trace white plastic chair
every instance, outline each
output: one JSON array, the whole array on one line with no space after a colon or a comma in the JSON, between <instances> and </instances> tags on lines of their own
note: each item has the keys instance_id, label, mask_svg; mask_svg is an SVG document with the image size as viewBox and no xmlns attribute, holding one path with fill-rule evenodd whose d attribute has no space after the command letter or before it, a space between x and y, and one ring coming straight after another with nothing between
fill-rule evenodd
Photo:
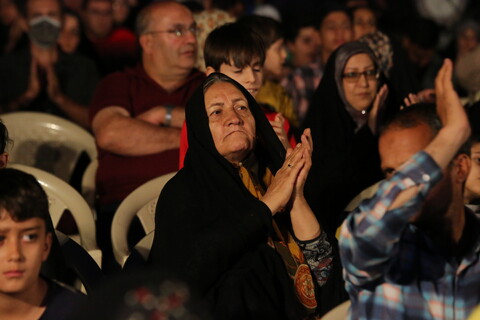
<instances>
[{"instance_id":1,"label":"white plastic chair","mask_svg":"<svg viewBox=\"0 0 480 320\"><path fill-rule=\"evenodd\" d=\"M96 184L95 180L96 174L98 167L98 160L94 158L87 167L83 174L81 184L81 189L82 195L89 205L93 211L94 210L95 192Z\"/></svg>"},{"instance_id":2,"label":"white plastic chair","mask_svg":"<svg viewBox=\"0 0 480 320\"><path fill-rule=\"evenodd\" d=\"M8 129L10 137L14 141L14 145L13 149L9 151L10 157L10 161L38 168L51 173L65 181L69 182L78 159L83 151L87 153L91 160L97 159L97 151L94 138L90 133L78 125L68 120L49 114L38 112L13 112L0 115L2 120Z\"/></svg>"},{"instance_id":3,"label":"white plastic chair","mask_svg":"<svg viewBox=\"0 0 480 320\"><path fill-rule=\"evenodd\" d=\"M153 242L154 236L154 231L151 232L144 236L135 246L131 251L129 255L126 259L123 266L122 265L123 270L127 270L128 271L136 269L145 267L146 266Z\"/></svg>"},{"instance_id":4,"label":"white plastic chair","mask_svg":"<svg viewBox=\"0 0 480 320\"><path fill-rule=\"evenodd\" d=\"M346 320L348 315L349 309L351 305L351 301L345 301L345 302L339 305L330 311L321 318L321 320Z\"/></svg>"},{"instance_id":5,"label":"white plastic chair","mask_svg":"<svg viewBox=\"0 0 480 320\"><path fill-rule=\"evenodd\" d=\"M64 211L68 209L71 213L76 223L79 233L80 238L79 243L92 257L99 266L101 266L101 258L102 254L97 245L96 238L96 227L91 209L81 195L67 183L55 176L49 173L39 169L21 164L9 163L8 167L16 169L30 174L34 176L43 188L48 197L49 203L49 210L54 227L56 228Z\"/></svg>"},{"instance_id":6,"label":"white plastic chair","mask_svg":"<svg viewBox=\"0 0 480 320\"><path fill-rule=\"evenodd\" d=\"M374 184L361 191L356 197L352 199L350 203L346 206L345 211L350 212L356 209L360 204L363 200L372 198L375 194L376 193L381 182L385 180L381 180Z\"/></svg>"},{"instance_id":7,"label":"white plastic chair","mask_svg":"<svg viewBox=\"0 0 480 320\"><path fill-rule=\"evenodd\" d=\"M129 194L121 203L114 215L112 223L111 235L112 239L112 245L116 261L123 266L130 253L128 246L127 236L130 225L134 217L137 215L146 234L154 230L156 202L161 191L164 186L177 172L173 172L153 179L140 186Z\"/></svg>"}]
</instances>

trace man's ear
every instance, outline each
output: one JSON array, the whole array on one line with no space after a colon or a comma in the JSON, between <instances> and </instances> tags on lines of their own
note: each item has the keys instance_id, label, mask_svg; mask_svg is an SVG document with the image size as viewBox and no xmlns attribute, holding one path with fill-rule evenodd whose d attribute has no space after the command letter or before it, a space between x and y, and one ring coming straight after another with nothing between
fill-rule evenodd
<instances>
[{"instance_id":1,"label":"man's ear","mask_svg":"<svg viewBox=\"0 0 480 320\"><path fill-rule=\"evenodd\" d=\"M471 163L471 158L467 154L461 153L455 158L453 162L454 164L452 169L453 171L454 177L454 181L458 183L462 183L463 184L466 180L470 171Z\"/></svg>"},{"instance_id":2,"label":"man's ear","mask_svg":"<svg viewBox=\"0 0 480 320\"><path fill-rule=\"evenodd\" d=\"M52 241L52 234L51 232L47 232L45 239L44 249L42 255L42 261L46 261L49 255L51 249Z\"/></svg>"},{"instance_id":3,"label":"man's ear","mask_svg":"<svg viewBox=\"0 0 480 320\"><path fill-rule=\"evenodd\" d=\"M8 153L5 152L5 153L0 154L0 169L1 169L6 167L8 163L8 159L9 157Z\"/></svg>"},{"instance_id":4,"label":"man's ear","mask_svg":"<svg viewBox=\"0 0 480 320\"><path fill-rule=\"evenodd\" d=\"M206 70L205 72L206 76L208 76L212 73L216 72L216 71L213 67L209 66L205 68L207 69Z\"/></svg>"},{"instance_id":5,"label":"man's ear","mask_svg":"<svg viewBox=\"0 0 480 320\"><path fill-rule=\"evenodd\" d=\"M147 53L151 53L152 49L151 50L152 44L152 37L147 34L142 34L141 36L140 34L139 41L140 45L143 51Z\"/></svg>"}]
</instances>

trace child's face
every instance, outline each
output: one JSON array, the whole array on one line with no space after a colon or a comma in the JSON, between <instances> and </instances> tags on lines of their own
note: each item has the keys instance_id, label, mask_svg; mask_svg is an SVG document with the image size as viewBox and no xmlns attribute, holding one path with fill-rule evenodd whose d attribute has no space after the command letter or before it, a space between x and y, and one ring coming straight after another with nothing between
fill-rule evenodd
<instances>
[{"instance_id":1,"label":"child's face","mask_svg":"<svg viewBox=\"0 0 480 320\"><path fill-rule=\"evenodd\" d=\"M45 223L41 218L32 218L19 222L13 220L10 215L4 209L0 209L0 294L15 295L28 294L34 291L38 280L42 262L47 259L51 245L51 233L47 233Z\"/></svg>"},{"instance_id":2,"label":"child's face","mask_svg":"<svg viewBox=\"0 0 480 320\"><path fill-rule=\"evenodd\" d=\"M266 57L264 66L264 70L267 77L270 77L274 79L281 79L283 76L283 65L285 61L287 55L286 50L283 39L278 39L267 49L266 53Z\"/></svg>"},{"instance_id":3,"label":"child's face","mask_svg":"<svg viewBox=\"0 0 480 320\"><path fill-rule=\"evenodd\" d=\"M223 64L220 67L218 71L228 76L236 81L249 91L250 94L255 98L255 97L263 83L263 68L261 64L259 59L254 59L250 65L243 68L243 69L236 67L231 61L231 65Z\"/></svg>"}]
</instances>

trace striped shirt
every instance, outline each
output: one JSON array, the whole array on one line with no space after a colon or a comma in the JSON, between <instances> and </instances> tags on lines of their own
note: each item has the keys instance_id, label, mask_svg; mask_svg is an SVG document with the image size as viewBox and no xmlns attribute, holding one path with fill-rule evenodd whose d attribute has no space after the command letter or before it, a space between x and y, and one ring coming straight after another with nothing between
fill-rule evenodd
<instances>
[{"instance_id":1,"label":"striped shirt","mask_svg":"<svg viewBox=\"0 0 480 320\"><path fill-rule=\"evenodd\" d=\"M421 230L408 221L419 211L428 192L442 178L441 170L432 158L422 150L402 166L391 179L382 183L374 197L361 203L359 207L349 215L342 227L340 242L340 252L343 265L347 291L351 300L350 319L466 319L480 302L480 220L471 211L467 211L465 228L463 232L462 241L468 234L466 252L462 257L449 256ZM417 186L417 194L400 208L387 210L400 192L412 186Z\"/></svg>"}]
</instances>

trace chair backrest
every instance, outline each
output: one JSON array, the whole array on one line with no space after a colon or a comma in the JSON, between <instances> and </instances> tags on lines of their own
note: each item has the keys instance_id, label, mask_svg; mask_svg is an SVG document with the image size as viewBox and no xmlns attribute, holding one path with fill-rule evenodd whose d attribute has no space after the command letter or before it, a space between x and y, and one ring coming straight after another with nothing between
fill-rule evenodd
<instances>
[{"instance_id":1,"label":"chair backrest","mask_svg":"<svg viewBox=\"0 0 480 320\"><path fill-rule=\"evenodd\" d=\"M154 230L154 221L156 202L161 191L164 186L177 172L173 172L153 179L140 186L129 194L120 204L113 217L111 233L112 239L112 245L116 261L122 266L130 253L128 245L127 236L130 225L134 217L138 216L146 234Z\"/></svg>"},{"instance_id":2,"label":"chair backrest","mask_svg":"<svg viewBox=\"0 0 480 320\"><path fill-rule=\"evenodd\" d=\"M153 243L154 235L154 231L152 231L149 233L139 241L131 251L124 264L122 267L124 271L133 270L137 268L141 268L146 266L151 248Z\"/></svg>"},{"instance_id":3,"label":"chair backrest","mask_svg":"<svg viewBox=\"0 0 480 320\"><path fill-rule=\"evenodd\" d=\"M96 183L95 179L98 166L98 160L94 158L87 167L83 174L81 184L81 191L82 195L92 209L94 209L95 193Z\"/></svg>"},{"instance_id":4,"label":"chair backrest","mask_svg":"<svg viewBox=\"0 0 480 320\"><path fill-rule=\"evenodd\" d=\"M347 319L349 310L351 303L350 301L345 301L345 302L339 305L330 311L321 318L321 320L345 320Z\"/></svg>"},{"instance_id":5,"label":"chair backrest","mask_svg":"<svg viewBox=\"0 0 480 320\"><path fill-rule=\"evenodd\" d=\"M58 230L55 232L59 243L61 252L67 268L72 270L80 281L81 286L75 283L76 288L88 293L90 295L101 282L104 275L98 264L87 251L76 242Z\"/></svg>"},{"instance_id":6,"label":"chair backrest","mask_svg":"<svg viewBox=\"0 0 480 320\"><path fill-rule=\"evenodd\" d=\"M6 126L14 143L13 149L9 150L10 156L10 160L13 162L35 167L51 173L65 181L69 182L81 153L85 152L91 160L96 159L97 155L97 151L94 138L89 132L71 121L49 114L38 112L13 112L0 115L2 120Z\"/></svg>"},{"instance_id":7,"label":"chair backrest","mask_svg":"<svg viewBox=\"0 0 480 320\"><path fill-rule=\"evenodd\" d=\"M96 241L96 232L95 223L91 209L79 193L64 181L53 175L40 169L20 164L9 163L8 167L23 171L33 175L44 189L48 197L49 203L49 209L54 227L56 227L66 209L70 211L75 221L79 231L80 243L94 259L100 267L101 263L101 252L98 248Z\"/></svg>"},{"instance_id":8,"label":"chair backrest","mask_svg":"<svg viewBox=\"0 0 480 320\"><path fill-rule=\"evenodd\" d=\"M381 180L374 184L361 191L356 197L352 199L350 203L346 206L345 211L350 212L357 208L363 200L372 198L375 194L376 193L381 182L385 180Z\"/></svg>"}]
</instances>

